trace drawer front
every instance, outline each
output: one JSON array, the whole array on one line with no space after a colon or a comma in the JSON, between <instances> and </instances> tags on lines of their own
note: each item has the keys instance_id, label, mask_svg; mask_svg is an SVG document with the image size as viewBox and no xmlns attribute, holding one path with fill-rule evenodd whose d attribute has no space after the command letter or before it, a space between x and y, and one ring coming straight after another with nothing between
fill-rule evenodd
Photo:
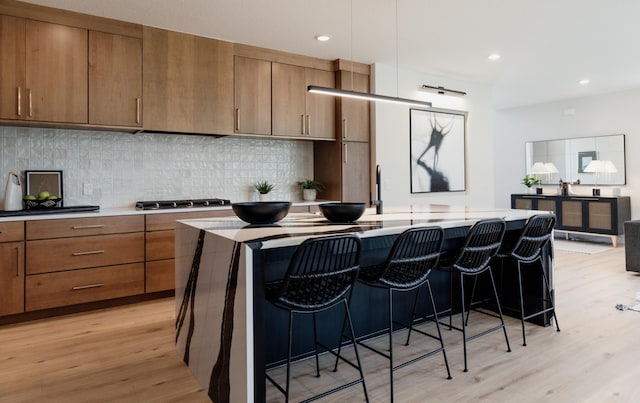
<instances>
[{"instance_id":1,"label":"drawer front","mask_svg":"<svg viewBox=\"0 0 640 403\"><path fill-rule=\"evenodd\" d=\"M167 230L165 231L161 231L147 232L145 244L146 252L146 260L150 261L166 259L173 259L175 256L175 230Z\"/></svg>"},{"instance_id":2,"label":"drawer front","mask_svg":"<svg viewBox=\"0 0 640 403\"><path fill-rule=\"evenodd\" d=\"M24 221L19 221L17 222L4 222L0 223L0 242L4 242L19 241L24 240Z\"/></svg>"},{"instance_id":3,"label":"drawer front","mask_svg":"<svg viewBox=\"0 0 640 403\"><path fill-rule=\"evenodd\" d=\"M144 267L142 263L53 273L35 275L26 277L26 310L29 311L83 303L135 295L144 293Z\"/></svg>"},{"instance_id":4,"label":"drawer front","mask_svg":"<svg viewBox=\"0 0 640 403\"><path fill-rule=\"evenodd\" d=\"M27 222L26 231L27 240L85 236L90 235L115 234L120 233L140 232L144 231L144 215L135 215L133 216L123 216L67 219L52 220L32 221Z\"/></svg>"},{"instance_id":5,"label":"drawer front","mask_svg":"<svg viewBox=\"0 0 640 403\"><path fill-rule=\"evenodd\" d=\"M172 290L175 289L175 259L169 259L167 260L163 260L146 263L146 270L145 274L146 280L146 292L149 293L160 291Z\"/></svg>"},{"instance_id":6,"label":"drawer front","mask_svg":"<svg viewBox=\"0 0 640 403\"><path fill-rule=\"evenodd\" d=\"M87 237L40 240L36 241L27 241L26 254L26 274L33 274L93 267L139 262L144 262L144 233L133 233L131 234L103 235Z\"/></svg>"},{"instance_id":7,"label":"drawer front","mask_svg":"<svg viewBox=\"0 0 640 403\"><path fill-rule=\"evenodd\" d=\"M211 211L190 212L172 213L148 214L146 216L146 231L154 231L175 229L175 220L190 219L217 217L222 217L233 216L234 214L232 210L213 210Z\"/></svg>"}]
</instances>

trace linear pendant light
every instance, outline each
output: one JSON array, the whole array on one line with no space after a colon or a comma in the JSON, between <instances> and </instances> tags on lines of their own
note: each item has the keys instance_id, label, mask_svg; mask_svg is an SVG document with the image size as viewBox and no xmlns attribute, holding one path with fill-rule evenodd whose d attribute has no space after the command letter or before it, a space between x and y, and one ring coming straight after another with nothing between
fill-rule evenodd
<instances>
[{"instance_id":1,"label":"linear pendant light","mask_svg":"<svg viewBox=\"0 0 640 403\"><path fill-rule=\"evenodd\" d=\"M423 107L428 108L432 107L432 103L430 102L409 99L361 92L334 88L309 85L307 88L308 92L313 93L342 97L358 99L391 103Z\"/></svg>"},{"instance_id":2,"label":"linear pendant light","mask_svg":"<svg viewBox=\"0 0 640 403\"><path fill-rule=\"evenodd\" d=\"M306 88L308 92L313 93L349 98L380 102L382 102L429 108L433 107L431 102L415 100L404 98L388 96L342 89L310 85ZM396 88L398 88L398 24L397 1L396 1L396 73ZM351 40L351 47L353 47L353 0L350 0L350 6L351 32L350 36ZM351 60L353 60L353 52L351 49Z\"/></svg>"}]
</instances>

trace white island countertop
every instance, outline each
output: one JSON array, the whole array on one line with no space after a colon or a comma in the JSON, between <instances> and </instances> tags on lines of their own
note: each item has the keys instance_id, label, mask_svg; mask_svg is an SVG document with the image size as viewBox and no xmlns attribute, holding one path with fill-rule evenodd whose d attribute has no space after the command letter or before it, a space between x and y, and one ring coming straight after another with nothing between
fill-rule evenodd
<instances>
[{"instance_id":1,"label":"white island countertop","mask_svg":"<svg viewBox=\"0 0 640 403\"><path fill-rule=\"evenodd\" d=\"M387 208L382 215L375 214L375 208L368 208L360 219L352 223L334 223L327 220L320 214L291 213L283 220L271 225L250 225L236 217L205 218L179 221L185 224L234 241L246 243L260 242L262 248L274 248L299 244L308 237L342 233L356 233L363 237L378 236L396 234L409 227L438 225L446 229L472 225L477 220L500 217L507 221L525 220L535 214L540 214L540 211L507 209L475 208L460 206L436 205L422 205L405 207Z\"/></svg>"}]
</instances>

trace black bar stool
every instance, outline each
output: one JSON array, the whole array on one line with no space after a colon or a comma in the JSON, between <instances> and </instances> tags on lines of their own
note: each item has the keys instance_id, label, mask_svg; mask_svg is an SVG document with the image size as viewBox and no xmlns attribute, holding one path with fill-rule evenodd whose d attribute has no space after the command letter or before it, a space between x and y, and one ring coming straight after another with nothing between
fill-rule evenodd
<instances>
[{"instance_id":1,"label":"black bar stool","mask_svg":"<svg viewBox=\"0 0 640 403\"><path fill-rule=\"evenodd\" d=\"M390 376L391 402L394 396L393 383L393 372L398 369L440 352L442 352L447 373L447 378L451 379L448 363L440 329L436 315L435 305L428 277L430 272L438 263L445 232L439 227L425 227L421 228L412 228L401 233L394 243L385 263L379 265L362 268L359 275L359 281L369 286L388 289L388 312L389 326L388 330L389 344L389 355L360 341L362 346L383 356L389 360ZM394 292L406 292L417 289L414 312L421 286L425 284L429 297L427 301L433 310L437 331L437 336L413 328L412 324L414 315L406 326L409 330L406 343L408 346L411 329L439 341L440 347L400 364L394 365L393 358L393 297Z\"/></svg>"},{"instance_id":2,"label":"black bar stool","mask_svg":"<svg viewBox=\"0 0 640 403\"><path fill-rule=\"evenodd\" d=\"M523 230L516 242L513 246L507 247L500 251L497 256L500 260L501 264L508 259L517 261L518 283L523 343L526 347L525 320L550 312L554 319L557 331L560 331L550 287L549 282L542 263L542 253L544 248L550 240L556 221L556 217L552 214L541 214L530 217L527 221ZM540 268L542 273L548 299L542 298L542 302L547 302L551 306L541 310L525 315L524 304L522 270L522 264L532 267L538 260L541 264L534 266Z\"/></svg>"},{"instance_id":3,"label":"black bar stool","mask_svg":"<svg viewBox=\"0 0 640 403\"><path fill-rule=\"evenodd\" d=\"M285 395L285 401L289 402L290 380L290 371L294 314L312 314L316 368L316 376L319 377L318 346L335 355L337 359L341 359L359 371L360 378L304 400L309 402L362 382L366 402L369 402L364 378L357 349L357 345L347 301L358 275L361 246L360 240L354 235L341 235L306 239L295 251L283 280L265 284L266 298L277 307L289 312L288 341L288 353L286 367L286 385L284 389L266 372L265 377ZM349 361L317 340L317 330L316 313L335 307L343 303L345 310L345 321L348 322L357 363Z\"/></svg>"},{"instance_id":4,"label":"black bar stool","mask_svg":"<svg viewBox=\"0 0 640 403\"><path fill-rule=\"evenodd\" d=\"M452 258L444 260L436 269L451 272L451 288L453 283L453 274L459 272L462 328L452 327L453 289L450 294L449 321L449 328L463 331L464 372L468 372L467 361L467 342L494 331L502 329L504 333L508 353L511 351L497 292L495 281L490 265L491 260L497 253L501 246L506 227L504 220L498 218L477 221L468 231L463 247L456 252ZM501 324L468 337L466 329L469 317L465 317L465 277L472 277L475 279L488 271L498 312L498 316ZM473 292L469 304L470 308L473 302Z\"/></svg>"}]
</instances>

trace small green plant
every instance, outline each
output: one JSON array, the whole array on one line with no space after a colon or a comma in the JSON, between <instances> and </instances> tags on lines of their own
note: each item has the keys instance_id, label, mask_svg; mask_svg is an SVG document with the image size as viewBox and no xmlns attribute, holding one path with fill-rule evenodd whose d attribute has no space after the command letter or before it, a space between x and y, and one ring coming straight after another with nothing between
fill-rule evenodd
<instances>
[{"instance_id":1,"label":"small green plant","mask_svg":"<svg viewBox=\"0 0 640 403\"><path fill-rule=\"evenodd\" d=\"M320 192L323 190L323 186L318 182L314 180L310 180L306 180L297 182L298 186L302 189L306 189L317 190L315 191Z\"/></svg>"},{"instance_id":2,"label":"small green plant","mask_svg":"<svg viewBox=\"0 0 640 403\"><path fill-rule=\"evenodd\" d=\"M267 194L272 191L275 187L275 185L270 183L267 180L256 182L254 186L257 191L261 194Z\"/></svg>"},{"instance_id":3,"label":"small green plant","mask_svg":"<svg viewBox=\"0 0 640 403\"><path fill-rule=\"evenodd\" d=\"M542 183L541 179L531 176L528 174L526 174L522 181L523 184L529 188L535 185L539 185Z\"/></svg>"}]
</instances>

